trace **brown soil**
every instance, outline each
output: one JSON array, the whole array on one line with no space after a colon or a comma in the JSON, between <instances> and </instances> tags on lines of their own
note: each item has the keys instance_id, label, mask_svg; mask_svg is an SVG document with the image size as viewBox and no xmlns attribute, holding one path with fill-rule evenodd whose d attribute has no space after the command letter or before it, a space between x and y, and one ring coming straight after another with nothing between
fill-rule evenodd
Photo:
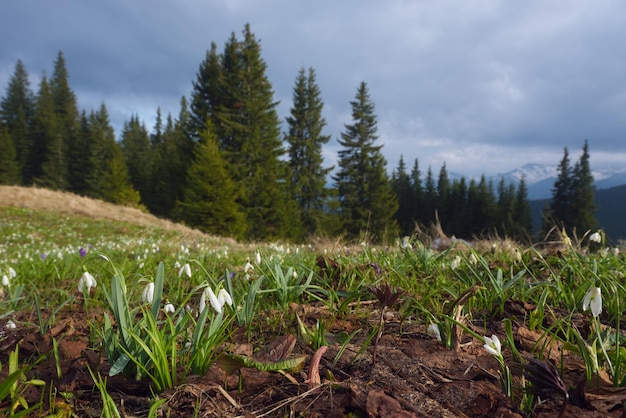
<instances>
[{"instance_id":1,"label":"brown soil","mask_svg":"<svg viewBox=\"0 0 626 418\"><path fill-rule=\"evenodd\" d=\"M318 417L526 417L501 391L498 376L498 364L475 339L464 337L458 351L447 349L424 333L424 328L400 323L391 311L388 315L384 333L378 346L377 365L372 363L372 345L362 356L357 355L365 339L352 343L334 365L333 361L340 348L339 344L330 344L321 359L319 369L320 385L309 384L313 351L299 340L293 352L307 355L303 371L289 374L265 372L246 367L229 376L215 364L205 376L189 376L179 385L158 395L165 400L161 416L182 417L189 416L210 417L280 417L293 416ZM104 352L91 346L89 325L103 314L94 308L86 316L79 303L72 310L66 309L57 316L53 326L42 337L36 327L20 326L14 330L3 330L4 338L0 339L0 362L6 364L8 354L19 342L20 360L35 359L46 353L45 359L34 366L28 375L48 382L42 410L45 414L67 410L80 417L101 416L102 402L87 367L107 377L108 366ZM626 390L611 388L601 382L577 392L567 407L564 417L591 417L622 416ZM147 416L153 397L149 382L116 376L107 378L108 391L124 417ZM583 363L579 357L562 351L557 344L547 349L562 364L565 383L572 388L585 380ZM370 331L377 315L374 304L361 307L371 310L371 319L358 315L335 321L327 330L330 334L364 328L363 337ZM522 327L515 327L517 348L526 356L541 335ZM533 411L535 416L558 416L562 399L547 396ZM310 325L322 316L331 321L322 306L305 305L293 307ZM243 330L228 349L250 354L262 347L246 343ZM40 388L30 388L25 397L32 404L40 401ZM514 368L515 399L520 399L520 372ZM53 337L58 343L60 378L53 352ZM488 332L503 335L503 330L498 322L494 322ZM508 307L512 316L518 315L521 305ZM56 388L57 395L50 406L50 387ZM33 323L36 319L25 315L18 320ZM71 393L71 397L65 401L60 393ZM0 375L0 380L6 377L6 366Z\"/></svg>"}]
</instances>

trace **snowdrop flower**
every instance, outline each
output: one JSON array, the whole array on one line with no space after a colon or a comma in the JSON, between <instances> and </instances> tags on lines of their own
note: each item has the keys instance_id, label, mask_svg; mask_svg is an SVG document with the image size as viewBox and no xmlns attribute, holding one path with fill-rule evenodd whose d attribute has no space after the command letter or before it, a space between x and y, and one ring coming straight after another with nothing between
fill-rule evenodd
<instances>
[{"instance_id":1,"label":"snowdrop flower","mask_svg":"<svg viewBox=\"0 0 626 418\"><path fill-rule=\"evenodd\" d=\"M184 275L182 274L184 273L189 278L193 277L192 276L192 275L189 263L185 263L184 265L180 267L178 274L180 276Z\"/></svg>"},{"instance_id":2,"label":"snowdrop flower","mask_svg":"<svg viewBox=\"0 0 626 418\"><path fill-rule=\"evenodd\" d=\"M9 277L12 279L16 277L16 271L11 267L9 267Z\"/></svg>"},{"instance_id":3,"label":"snowdrop flower","mask_svg":"<svg viewBox=\"0 0 626 418\"><path fill-rule=\"evenodd\" d=\"M221 313L223 307L226 303L230 306L232 306L233 302L231 297L225 289L220 289L217 296L215 294L213 290L209 287L207 287L202 294L200 299L199 312L201 312L205 309L206 305L206 299L208 296L210 304L217 313Z\"/></svg>"},{"instance_id":4,"label":"snowdrop flower","mask_svg":"<svg viewBox=\"0 0 626 418\"><path fill-rule=\"evenodd\" d=\"M232 307L233 303L231 296L225 289L220 289L218 293L217 298L221 305L223 306L225 303Z\"/></svg>"},{"instance_id":5,"label":"snowdrop flower","mask_svg":"<svg viewBox=\"0 0 626 418\"><path fill-rule=\"evenodd\" d=\"M255 260L257 265L260 265L261 261L261 256L259 251L257 251L255 255Z\"/></svg>"},{"instance_id":6,"label":"snowdrop flower","mask_svg":"<svg viewBox=\"0 0 626 418\"><path fill-rule=\"evenodd\" d=\"M439 329L439 328L436 324L432 323L428 326L427 331L427 335L438 340L438 341L442 341L441 336Z\"/></svg>"},{"instance_id":7,"label":"snowdrop flower","mask_svg":"<svg viewBox=\"0 0 626 418\"><path fill-rule=\"evenodd\" d=\"M602 239L600 234L599 232L595 232L589 236L589 240L590 242L601 243Z\"/></svg>"},{"instance_id":8,"label":"snowdrop flower","mask_svg":"<svg viewBox=\"0 0 626 418\"><path fill-rule=\"evenodd\" d=\"M2 286L7 287L9 286L9 278L5 273L2 277Z\"/></svg>"},{"instance_id":9,"label":"snowdrop flower","mask_svg":"<svg viewBox=\"0 0 626 418\"><path fill-rule=\"evenodd\" d=\"M493 334L491 338L486 336L484 338L485 343L483 346L486 351L490 354L498 357L502 356L501 348L501 344L497 335Z\"/></svg>"},{"instance_id":10,"label":"snowdrop flower","mask_svg":"<svg viewBox=\"0 0 626 418\"><path fill-rule=\"evenodd\" d=\"M173 304L172 303L168 303L164 305L164 312L167 314L176 312Z\"/></svg>"},{"instance_id":11,"label":"snowdrop flower","mask_svg":"<svg viewBox=\"0 0 626 418\"><path fill-rule=\"evenodd\" d=\"M9 329L15 329L16 327L16 325L12 320L8 320L6 324L6 328Z\"/></svg>"},{"instance_id":12,"label":"snowdrop flower","mask_svg":"<svg viewBox=\"0 0 626 418\"><path fill-rule=\"evenodd\" d=\"M454 270L460 266L461 262L461 257L457 255L450 263L450 267L453 271Z\"/></svg>"},{"instance_id":13,"label":"snowdrop flower","mask_svg":"<svg viewBox=\"0 0 626 418\"><path fill-rule=\"evenodd\" d=\"M601 289L598 287L594 287L589 290L585 296L583 302L583 312L590 308L593 316L598 317L602 311L602 302Z\"/></svg>"},{"instance_id":14,"label":"snowdrop flower","mask_svg":"<svg viewBox=\"0 0 626 418\"><path fill-rule=\"evenodd\" d=\"M78 291L84 293L84 292L89 293L91 292L91 288L95 288L97 285L97 283L95 279L88 271L84 272L79 280L78 285Z\"/></svg>"},{"instance_id":15,"label":"snowdrop flower","mask_svg":"<svg viewBox=\"0 0 626 418\"><path fill-rule=\"evenodd\" d=\"M249 262L247 262L244 267L244 273L248 274L249 272L254 270L254 266Z\"/></svg>"},{"instance_id":16,"label":"snowdrop flower","mask_svg":"<svg viewBox=\"0 0 626 418\"><path fill-rule=\"evenodd\" d=\"M406 237L406 236L401 239L401 248L406 249L411 249L413 248L409 240L409 237Z\"/></svg>"},{"instance_id":17,"label":"snowdrop flower","mask_svg":"<svg viewBox=\"0 0 626 418\"><path fill-rule=\"evenodd\" d=\"M619 256L619 253L620 251L618 247L614 247L616 248L613 248L613 254L615 257Z\"/></svg>"},{"instance_id":18,"label":"snowdrop flower","mask_svg":"<svg viewBox=\"0 0 626 418\"><path fill-rule=\"evenodd\" d=\"M474 253L471 253L468 259L469 263L473 265L476 265L478 261L478 260Z\"/></svg>"},{"instance_id":19,"label":"snowdrop flower","mask_svg":"<svg viewBox=\"0 0 626 418\"><path fill-rule=\"evenodd\" d=\"M145 303L152 303L154 294L154 284L153 282L149 282L145 287L142 293L142 302Z\"/></svg>"}]
</instances>

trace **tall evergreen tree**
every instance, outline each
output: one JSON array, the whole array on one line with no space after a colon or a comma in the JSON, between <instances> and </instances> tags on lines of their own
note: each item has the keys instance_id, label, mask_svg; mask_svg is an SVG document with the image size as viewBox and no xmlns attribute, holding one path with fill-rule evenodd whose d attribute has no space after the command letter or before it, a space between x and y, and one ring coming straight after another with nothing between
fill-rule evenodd
<instances>
[{"instance_id":1,"label":"tall evergreen tree","mask_svg":"<svg viewBox=\"0 0 626 418\"><path fill-rule=\"evenodd\" d=\"M355 238L364 233L368 233L373 240L378 241L393 237L397 232L397 225L393 217L398 207L397 198L393 192L386 170L386 162L381 150L383 145L377 145L377 123L374 111L374 104L370 97L366 82L362 82L358 87L355 100L351 102L353 124L345 124L345 132L341 133L341 138L338 142L343 147L339 152L339 170L333 178L336 183L344 227L349 236Z\"/></svg>"},{"instance_id":2,"label":"tall evergreen tree","mask_svg":"<svg viewBox=\"0 0 626 418\"><path fill-rule=\"evenodd\" d=\"M579 160L575 165L573 169L572 188L572 207L573 211L571 220L572 226L579 234L583 234L588 231L595 229L598 225L595 216L596 207L594 203L594 181L589 162L590 157L588 147L588 141L585 140L582 154Z\"/></svg>"},{"instance_id":3,"label":"tall evergreen tree","mask_svg":"<svg viewBox=\"0 0 626 418\"><path fill-rule=\"evenodd\" d=\"M218 103L213 115L219 146L226 160L228 169L240 192L239 201L248 223L246 234L246 238L259 239L292 237L299 232L300 221L296 203L291 200L287 180L287 163L281 160L281 156L285 153L280 132L280 124L276 110L277 102L274 101L272 86L266 75L267 66L261 55L260 45L251 31L250 26L246 25L243 32L243 40L239 41L233 34L227 43L221 59L222 73Z\"/></svg>"},{"instance_id":4,"label":"tall evergreen tree","mask_svg":"<svg viewBox=\"0 0 626 418\"><path fill-rule=\"evenodd\" d=\"M237 237L241 236L245 229L244 215L240 212L237 202L237 189L226 168L219 149L216 137L212 130L210 120L207 119L207 126L201 135L200 142L196 144L194 151L194 157L188 171L189 180L188 185L183 191L183 198L177 202L174 212L176 218L207 233Z\"/></svg>"},{"instance_id":5,"label":"tall evergreen tree","mask_svg":"<svg viewBox=\"0 0 626 418\"><path fill-rule=\"evenodd\" d=\"M14 149L19 170L19 182L29 183L33 177L29 165L30 142L29 131L32 125L34 108L34 96L30 88L30 83L26 68L21 60L18 60L13 74L9 79L6 94L2 99L0 103L0 121L4 123L7 129L7 133L13 144L12 148Z\"/></svg>"},{"instance_id":6,"label":"tall evergreen tree","mask_svg":"<svg viewBox=\"0 0 626 418\"><path fill-rule=\"evenodd\" d=\"M285 137L288 144L290 189L294 200L298 202L301 213L303 227L306 234L314 234L319 232L329 194L326 185L327 176L332 168L323 168L322 146L330 140L330 136L322 134L326 122L322 115L323 105L320 90L316 82L316 76L313 68L309 68L308 75L302 67L297 77L293 93L293 105L289 115L286 119L288 126L288 131Z\"/></svg>"},{"instance_id":7,"label":"tall evergreen tree","mask_svg":"<svg viewBox=\"0 0 626 418\"><path fill-rule=\"evenodd\" d=\"M440 170L437 183L437 190L436 209L438 218L440 221L444 231L449 232L448 229L451 223L450 216L450 203L451 183L447 172L446 163L444 162Z\"/></svg>"},{"instance_id":8,"label":"tall evergreen tree","mask_svg":"<svg viewBox=\"0 0 626 418\"><path fill-rule=\"evenodd\" d=\"M8 132L8 130L4 124L0 122L0 184L15 185L19 184L20 178L20 171L14 144Z\"/></svg>"},{"instance_id":9,"label":"tall evergreen tree","mask_svg":"<svg viewBox=\"0 0 626 418\"><path fill-rule=\"evenodd\" d=\"M410 174L411 192L409 205L409 210L412 214L414 224L418 222L423 222L424 216L424 194L418 160L416 157ZM416 225L411 225L413 229ZM412 230L408 232L414 232Z\"/></svg>"},{"instance_id":10,"label":"tall evergreen tree","mask_svg":"<svg viewBox=\"0 0 626 418\"><path fill-rule=\"evenodd\" d=\"M149 196L151 186L152 154L152 150L149 136L144 124L139 119L138 115L132 115L129 121L125 121L121 134L121 146L128 169L128 174L130 182L133 186L140 194L142 202L146 203L145 199Z\"/></svg>"},{"instance_id":11,"label":"tall evergreen tree","mask_svg":"<svg viewBox=\"0 0 626 418\"><path fill-rule=\"evenodd\" d=\"M34 182L45 187L56 189L63 189L66 185L66 165L64 165L64 150L62 138L59 132L57 115L54 108L54 101L47 78L44 73L41 80L37 96L31 134L30 172Z\"/></svg>"},{"instance_id":12,"label":"tall evergreen tree","mask_svg":"<svg viewBox=\"0 0 626 418\"><path fill-rule=\"evenodd\" d=\"M425 180L424 188L423 203L423 216L420 220L421 223L425 225L429 225L435 222L435 218L437 209L437 190L433 172L431 166L429 166L427 172Z\"/></svg>"},{"instance_id":13,"label":"tall evergreen tree","mask_svg":"<svg viewBox=\"0 0 626 418\"><path fill-rule=\"evenodd\" d=\"M102 171L101 194L99 197L106 201L121 205L136 207L140 207L140 195L138 191L133 188L128 175L128 170L125 162L123 153L119 145L115 142L109 144L110 146L111 156L106 162L106 168Z\"/></svg>"},{"instance_id":14,"label":"tall evergreen tree","mask_svg":"<svg viewBox=\"0 0 626 418\"><path fill-rule=\"evenodd\" d=\"M496 231L502 236L510 236L513 232L514 217L513 219L515 200L515 186L511 183L507 185L503 177L502 176L498 184L498 195L495 224L496 222Z\"/></svg>"},{"instance_id":15,"label":"tall evergreen tree","mask_svg":"<svg viewBox=\"0 0 626 418\"><path fill-rule=\"evenodd\" d=\"M522 177L518 185L513 211L513 218L515 221L513 233L513 238L520 240L529 240L532 236L532 214L530 204L528 200L528 189L526 183L525 177Z\"/></svg>"},{"instance_id":16,"label":"tall evergreen tree","mask_svg":"<svg viewBox=\"0 0 626 418\"><path fill-rule=\"evenodd\" d=\"M461 177L460 179L454 179L451 185L449 195L447 201L447 218L448 232L458 237L469 237L468 219L466 218L467 212L467 203L468 187L465 178Z\"/></svg>"},{"instance_id":17,"label":"tall evergreen tree","mask_svg":"<svg viewBox=\"0 0 626 418\"><path fill-rule=\"evenodd\" d=\"M201 63L193 85L193 89L191 97L190 116L190 121L195 141L199 139L199 133L205 129L206 120L210 118L213 124L219 123L215 118L215 110L220 103L219 100L221 96L221 82L222 67L220 55L217 52L217 46L213 41L210 50L207 50L205 60Z\"/></svg>"},{"instance_id":18,"label":"tall evergreen tree","mask_svg":"<svg viewBox=\"0 0 626 418\"><path fill-rule=\"evenodd\" d=\"M406 171L406 166L404 162L403 156L401 156L397 168L392 174L391 184L394 192L398 199L398 209L394 217L403 236L410 235L413 231L415 227L415 213L413 205L413 189L411 183L411 178Z\"/></svg>"},{"instance_id":19,"label":"tall evergreen tree","mask_svg":"<svg viewBox=\"0 0 626 418\"><path fill-rule=\"evenodd\" d=\"M95 198L105 199L108 191L106 181L111 170L119 167L112 163L112 159L119 158L115 154L115 147L118 146L115 140L114 131L110 124L107 109L104 102L97 112L91 111L89 118L89 147L86 162L86 181L89 187L88 195Z\"/></svg>"},{"instance_id":20,"label":"tall evergreen tree","mask_svg":"<svg viewBox=\"0 0 626 418\"><path fill-rule=\"evenodd\" d=\"M553 226L557 226L559 229L564 228L569 231L571 231L570 217L572 201L572 185L573 181L568 149L565 147L562 159L557 169L558 173L552 192L552 198L548 210L544 212L543 226L542 227L543 235L547 234Z\"/></svg>"}]
</instances>

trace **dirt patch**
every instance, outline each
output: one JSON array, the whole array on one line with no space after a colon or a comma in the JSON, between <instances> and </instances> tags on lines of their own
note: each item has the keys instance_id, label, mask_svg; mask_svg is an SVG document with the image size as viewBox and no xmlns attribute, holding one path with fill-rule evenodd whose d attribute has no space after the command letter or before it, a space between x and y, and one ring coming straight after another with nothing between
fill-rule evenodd
<instances>
[{"instance_id":1,"label":"dirt patch","mask_svg":"<svg viewBox=\"0 0 626 418\"><path fill-rule=\"evenodd\" d=\"M321 358L319 369L320 385L312 385L308 382L313 351L299 340L293 351L308 356L303 370L292 374L264 372L251 368L243 368L229 376L215 364L205 376L189 376L179 385L158 395L163 401L164 416L237 417L277 417L282 416L329 417L515 417L527 416L500 389L498 362L485 351L479 342L465 337L459 351L445 349L441 343L428 336L422 326L401 326L392 320L387 323L378 347L377 364L372 364L371 349L362 352L363 339L348 345L341 356L339 344L330 344ZM9 352L19 343L20 360L35 359L44 354L43 360L35 364L29 374L45 381L59 393L72 394L66 401L58 397L52 403L45 397L43 411L47 413L58 412L63 404L78 416L99 416L102 410L102 401L89 372L89 368L105 377L108 371L106 356L90 339L90 324L94 324L103 313L93 309L87 316L78 304L59 313L54 324L42 337L35 327L21 326L14 330L5 330L0 345L0 360L4 365ZM594 417L621 416L626 393L623 389L612 388L603 381L593 387L582 389L582 404L575 405L573 400L566 410L565 417ZM108 391L123 416L147 416L153 397L149 381L116 376L107 378ZM584 380L584 365L579 357L565 353L562 357L565 384L574 388ZM548 397L534 407L535 416L558 416L561 400ZM234 336L235 344L229 349L243 352L258 351L260 343L247 344L244 329ZM338 321L328 329L329 334L345 331L347 323L352 330L363 325L363 316ZM516 338L523 355L531 357L524 349L532 333L523 327L515 327ZM31 387L25 395L29 402L37 403L42 392ZM515 398L520 400L520 373L514 373ZM32 317L16 318L23 323L34 322ZM490 325L495 332L502 331L497 321ZM310 311L323 312L323 307L311 307ZM268 341L261 334L256 341ZM6 367L0 378L6 377Z\"/></svg>"}]
</instances>

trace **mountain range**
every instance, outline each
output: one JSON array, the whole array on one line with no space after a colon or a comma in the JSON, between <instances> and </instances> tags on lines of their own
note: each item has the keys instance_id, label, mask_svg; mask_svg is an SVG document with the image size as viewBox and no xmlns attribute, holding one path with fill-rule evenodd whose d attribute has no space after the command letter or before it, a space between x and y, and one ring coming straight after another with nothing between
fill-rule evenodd
<instances>
[{"instance_id":1,"label":"mountain range","mask_svg":"<svg viewBox=\"0 0 626 418\"><path fill-rule=\"evenodd\" d=\"M492 177L495 185L503 178L507 184L512 182L518 184L521 178L524 177L528 188L528 196L529 200L548 199L552 197L552 189L557 176L557 165L552 165L533 163L528 163L521 167L505 173L499 174ZM618 168L608 168L592 169L592 173L596 190L612 188L618 186L626 184L626 166Z\"/></svg>"}]
</instances>

